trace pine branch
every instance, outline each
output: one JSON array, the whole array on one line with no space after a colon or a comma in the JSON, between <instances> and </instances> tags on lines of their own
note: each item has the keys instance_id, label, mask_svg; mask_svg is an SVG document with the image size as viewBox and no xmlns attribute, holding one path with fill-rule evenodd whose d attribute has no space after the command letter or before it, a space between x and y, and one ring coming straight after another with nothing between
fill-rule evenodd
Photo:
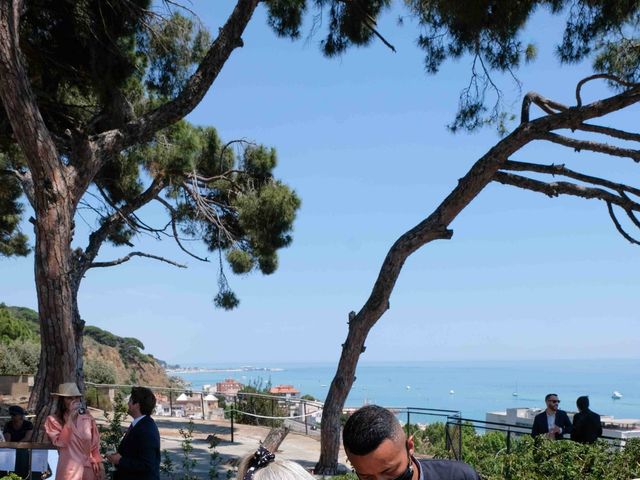
<instances>
[{"instance_id":1,"label":"pine branch","mask_svg":"<svg viewBox=\"0 0 640 480\"><path fill-rule=\"evenodd\" d=\"M518 171L525 171L552 175L553 176L558 175L563 176L587 183L604 187L611 189L619 193L624 192L628 192L635 195L640 196L640 189L632 186L615 182L605 179L584 174L568 169L562 164L541 165L532 163L508 160L502 165L501 170Z\"/></svg>"},{"instance_id":2,"label":"pine branch","mask_svg":"<svg viewBox=\"0 0 640 480\"><path fill-rule=\"evenodd\" d=\"M636 141L640 142L640 134L631 132L628 132L614 128L590 124L582 123L574 127L578 130L599 133L616 138L632 141Z\"/></svg>"},{"instance_id":3,"label":"pine branch","mask_svg":"<svg viewBox=\"0 0 640 480\"><path fill-rule=\"evenodd\" d=\"M125 222L129 215L148 203L153 200L164 187L164 182L160 177L156 177L146 191L128 203L111 214L102 224L100 228L90 234L89 243L79 259L81 269L78 273L82 274L85 269L92 265L103 243L121 222Z\"/></svg>"},{"instance_id":4,"label":"pine branch","mask_svg":"<svg viewBox=\"0 0 640 480\"><path fill-rule=\"evenodd\" d=\"M607 202L607 206L609 214L616 228L620 234L632 244L640 245L640 241L637 240L627 233L623 228L619 222L616 216L612 206L611 202Z\"/></svg>"},{"instance_id":5,"label":"pine branch","mask_svg":"<svg viewBox=\"0 0 640 480\"><path fill-rule=\"evenodd\" d=\"M589 199L597 199L617 205L628 211L640 211L640 204L628 198L614 194L606 190L599 188L587 187L569 182L544 182L526 177L498 171L494 177L494 181L505 185L509 185L536 192L542 193L552 198L561 195L567 195Z\"/></svg>"},{"instance_id":6,"label":"pine branch","mask_svg":"<svg viewBox=\"0 0 640 480\"><path fill-rule=\"evenodd\" d=\"M628 82L615 75L602 73L589 76L579 81L576 87L576 104L579 108L582 105L581 90L584 85L588 82L598 79L605 79L619 84L620 85L630 88L639 85L634 83Z\"/></svg>"},{"instance_id":7,"label":"pine branch","mask_svg":"<svg viewBox=\"0 0 640 480\"><path fill-rule=\"evenodd\" d=\"M187 266L165 258L160 256L134 251L125 256L118 259L112 261L102 262L94 262L89 265L88 268L98 268L109 267L119 265L128 261L137 256L138 257L150 258L173 265L179 268L187 268Z\"/></svg>"},{"instance_id":8,"label":"pine branch","mask_svg":"<svg viewBox=\"0 0 640 480\"><path fill-rule=\"evenodd\" d=\"M625 157L633 159L636 162L640 162L640 150L626 149L603 143L584 140L579 140L553 133L549 132L545 132L538 137L538 138L575 149L576 151L587 150L614 156Z\"/></svg>"},{"instance_id":9,"label":"pine branch","mask_svg":"<svg viewBox=\"0 0 640 480\"><path fill-rule=\"evenodd\" d=\"M198 105L213 83L227 60L235 49L243 46L242 35L260 0L238 0L233 11L219 32L218 36L211 46L194 74L190 77L177 97L126 125L123 129L117 131L105 132L99 135L99 143L103 144L109 151L118 151L129 146L150 140L156 132L174 123L184 117Z\"/></svg>"},{"instance_id":10,"label":"pine branch","mask_svg":"<svg viewBox=\"0 0 640 480\"><path fill-rule=\"evenodd\" d=\"M200 261L205 262L209 262L208 257L201 257L195 254L186 248L182 243L179 234L178 234L176 218L177 213L174 207L170 203L158 196L155 200L161 203L169 212L171 220L170 222L172 227L173 237L177 244L180 249L187 254L192 257Z\"/></svg>"}]
</instances>

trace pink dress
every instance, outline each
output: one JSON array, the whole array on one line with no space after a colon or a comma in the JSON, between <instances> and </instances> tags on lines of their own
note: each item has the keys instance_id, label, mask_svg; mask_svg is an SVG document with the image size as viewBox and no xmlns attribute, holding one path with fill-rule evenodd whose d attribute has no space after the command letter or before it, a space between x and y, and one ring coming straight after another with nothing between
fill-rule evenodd
<instances>
[{"instance_id":1,"label":"pink dress","mask_svg":"<svg viewBox=\"0 0 640 480\"><path fill-rule=\"evenodd\" d=\"M77 416L76 425L68 420L63 427L56 417L48 416L45 422L45 429L52 443L59 448L59 456L56 474L56 480L97 480L92 468L92 463L102 463L99 451L99 435L95 420L87 414Z\"/></svg>"}]
</instances>

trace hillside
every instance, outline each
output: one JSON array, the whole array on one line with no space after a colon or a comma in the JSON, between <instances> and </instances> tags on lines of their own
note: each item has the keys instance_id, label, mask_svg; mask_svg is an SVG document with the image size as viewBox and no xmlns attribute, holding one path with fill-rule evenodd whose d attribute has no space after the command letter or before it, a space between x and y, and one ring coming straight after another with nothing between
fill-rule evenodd
<instances>
[{"instance_id":1,"label":"hillside","mask_svg":"<svg viewBox=\"0 0 640 480\"><path fill-rule=\"evenodd\" d=\"M159 361L149 354L143 353L144 345L139 339L128 337L120 337L98 327L86 325L84 335L85 380L99 383L138 384L157 386L169 386L171 382L163 367L164 362ZM37 312L28 308L10 306L0 303L0 374L22 374L35 373L39 358L39 329Z\"/></svg>"}]
</instances>

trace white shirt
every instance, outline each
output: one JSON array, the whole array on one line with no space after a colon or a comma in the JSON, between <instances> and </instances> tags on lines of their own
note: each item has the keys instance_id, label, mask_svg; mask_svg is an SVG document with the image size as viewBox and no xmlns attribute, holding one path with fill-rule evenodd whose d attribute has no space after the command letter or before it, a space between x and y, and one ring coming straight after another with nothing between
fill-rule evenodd
<instances>
[{"instance_id":1,"label":"white shirt","mask_svg":"<svg viewBox=\"0 0 640 480\"><path fill-rule=\"evenodd\" d=\"M146 416L147 415L142 415L132 420L131 424L131 428L133 428L140 420Z\"/></svg>"},{"instance_id":2,"label":"white shirt","mask_svg":"<svg viewBox=\"0 0 640 480\"><path fill-rule=\"evenodd\" d=\"M547 412L547 418L548 430L551 431L551 430L555 425L555 416L556 418L555 412L553 415L549 415Z\"/></svg>"}]
</instances>

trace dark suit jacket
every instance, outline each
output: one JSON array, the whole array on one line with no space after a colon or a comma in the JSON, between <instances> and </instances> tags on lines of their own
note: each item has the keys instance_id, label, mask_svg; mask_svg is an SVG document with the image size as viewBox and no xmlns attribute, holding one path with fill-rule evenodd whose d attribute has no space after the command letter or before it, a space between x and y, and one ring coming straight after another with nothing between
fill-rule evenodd
<instances>
[{"instance_id":1,"label":"dark suit jacket","mask_svg":"<svg viewBox=\"0 0 640 480\"><path fill-rule=\"evenodd\" d=\"M562 433L554 435L556 439L562 439L564 434L570 434L573 428L573 427L566 412L562 410L557 410L555 416L555 425L562 429ZM546 410L535 416L531 436L543 435L548 433L547 415Z\"/></svg>"},{"instance_id":2,"label":"dark suit jacket","mask_svg":"<svg viewBox=\"0 0 640 480\"><path fill-rule=\"evenodd\" d=\"M160 438L158 429L153 419L149 416L145 416L132 428L125 434L118 448L118 452L122 456L114 474L114 480L159 480L160 454Z\"/></svg>"},{"instance_id":3,"label":"dark suit jacket","mask_svg":"<svg viewBox=\"0 0 640 480\"><path fill-rule=\"evenodd\" d=\"M585 410L574 415L573 422L573 430L571 433L571 439L577 442L584 443L594 443L598 437L602 436L602 428L600 415L588 409Z\"/></svg>"}]
</instances>

